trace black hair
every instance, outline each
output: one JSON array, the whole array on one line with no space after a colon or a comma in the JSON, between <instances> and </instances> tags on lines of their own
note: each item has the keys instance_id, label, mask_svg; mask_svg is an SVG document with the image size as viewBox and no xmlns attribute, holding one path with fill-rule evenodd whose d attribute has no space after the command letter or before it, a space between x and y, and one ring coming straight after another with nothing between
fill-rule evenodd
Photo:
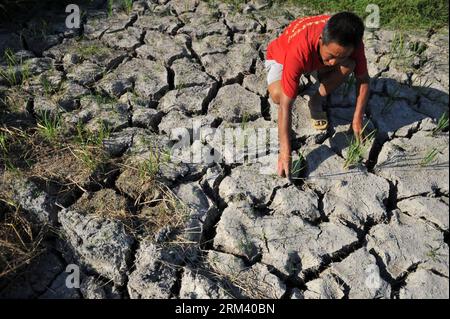
<instances>
[{"instance_id":1,"label":"black hair","mask_svg":"<svg viewBox=\"0 0 450 319\"><path fill-rule=\"evenodd\" d=\"M363 22L360 17L355 14L351 12L340 12L330 17L325 26L322 33L322 40L325 45L334 42L344 47L352 46L354 48L358 47L358 46L362 40L364 32L364 26Z\"/></svg>"}]
</instances>

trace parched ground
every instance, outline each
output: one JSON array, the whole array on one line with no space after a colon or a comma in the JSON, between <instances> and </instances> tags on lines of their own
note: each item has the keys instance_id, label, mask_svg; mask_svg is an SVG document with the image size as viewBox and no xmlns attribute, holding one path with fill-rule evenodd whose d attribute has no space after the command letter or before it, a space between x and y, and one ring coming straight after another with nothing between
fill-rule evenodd
<instances>
[{"instance_id":1,"label":"parched ground","mask_svg":"<svg viewBox=\"0 0 450 319\"><path fill-rule=\"evenodd\" d=\"M181 137L172 129L187 127L192 134L193 119L206 128L276 129L276 107L267 97L264 59L267 45L296 17L306 14L303 8L273 5L264 0L253 0L239 7L214 1L184 0L135 1L130 9L116 4L109 11L101 0L84 7L81 29L66 29L64 10L45 11L39 18L0 28L0 51L6 53L0 59L1 134L0 209L2 244L0 290L1 298L439 298L448 298L449 286L449 137L448 133L449 51L448 29L426 34L376 30L365 33L365 46L371 79L371 95L366 111L367 129L376 133L365 145L360 163L347 164L352 152L350 127L355 103L355 88L351 79L326 100L330 127L324 134L311 129L306 102L316 84L307 79L293 109L293 142L300 155L300 170L292 182L275 176L276 146L258 162L239 160L248 158L244 150L233 160L233 148L222 147L218 135L204 134L183 145L184 154L210 154L214 150L215 161L179 161L169 150ZM68 287L73 270L80 269L80 286ZM249 141L244 133L236 133L236 143Z\"/></svg>"}]
</instances>

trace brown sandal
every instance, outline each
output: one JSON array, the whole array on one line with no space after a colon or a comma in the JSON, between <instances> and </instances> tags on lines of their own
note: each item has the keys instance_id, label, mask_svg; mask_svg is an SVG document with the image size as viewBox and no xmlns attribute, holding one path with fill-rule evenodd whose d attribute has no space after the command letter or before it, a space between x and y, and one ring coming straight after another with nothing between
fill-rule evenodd
<instances>
[{"instance_id":1,"label":"brown sandal","mask_svg":"<svg viewBox=\"0 0 450 319\"><path fill-rule=\"evenodd\" d=\"M328 126L328 121L326 112L322 111L313 110L311 107L310 100L308 103L311 118L312 126L317 130L326 130Z\"/></svg>"}]
</instances>

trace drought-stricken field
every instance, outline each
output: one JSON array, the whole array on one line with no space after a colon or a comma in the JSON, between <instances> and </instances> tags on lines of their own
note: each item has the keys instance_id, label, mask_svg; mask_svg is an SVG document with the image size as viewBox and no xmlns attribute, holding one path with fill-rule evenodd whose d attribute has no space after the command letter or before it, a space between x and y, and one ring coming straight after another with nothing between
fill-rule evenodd
<instances>
[{"instance_id":1,"label":"drought-stricken field","mask_svg":"<svg viewBox=\"0 0 450 319\"><path fill-rule=\"evenodd\" d=\"M277 147L258 162L249 161L250 146L237 155L235 145L249 145L252 130L277 128L276 107L268 97L264 61L267 46L293 18L306 14L302 7L261 0L249 1L253 5L193 0L162 0L158 1L89 1L83 7L81 29L66 29L64 10L44 11L30 19L0 28L0 271L0 297L5 298L428 298L448 298L449 145L448 120L448 26L432 32L403 32L383 29L367 31L364 38L371 82L371 94L364 121L365 141L353 141L350 128L355 104L355 82L351 78L327 99L329 130L321 133L311 128L307 110L308 95L317 85L310 80L295 102L292 122L295 150L294 177L290 182L275 175ZM183 149L197 155L215 151L216 162L180 161L171 150L180 138L172 129L185 127L192 135L194 119L208 129L235 129L235 144L221 145L221 139L212 133L189 141ZM74 264L81 271L80 288L67 287L66 280ZM244 161L229 161L229 154L233 154Z\"/></svg>"}]
</instances>

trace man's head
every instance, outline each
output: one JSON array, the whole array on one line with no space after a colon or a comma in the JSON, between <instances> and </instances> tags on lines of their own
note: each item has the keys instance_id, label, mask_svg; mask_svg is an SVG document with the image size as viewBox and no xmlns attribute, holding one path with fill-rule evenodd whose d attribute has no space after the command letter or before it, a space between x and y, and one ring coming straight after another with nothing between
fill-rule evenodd
<instances>
[{"instance_id":1,"label":"man's head","mask_svg":"<svg viewBox=\"0 0 450 319\"><path fill-rule=\"evenodd\" d=\"M364 25L361 19L353 13L349 12L341 12L332 16L327 22L322 32L319 43L321 57L325 65L333 66L334 65L339 64L350 56L355 48L359 45L362 40L364 29Z\"/></svg>"}]
</instances>

